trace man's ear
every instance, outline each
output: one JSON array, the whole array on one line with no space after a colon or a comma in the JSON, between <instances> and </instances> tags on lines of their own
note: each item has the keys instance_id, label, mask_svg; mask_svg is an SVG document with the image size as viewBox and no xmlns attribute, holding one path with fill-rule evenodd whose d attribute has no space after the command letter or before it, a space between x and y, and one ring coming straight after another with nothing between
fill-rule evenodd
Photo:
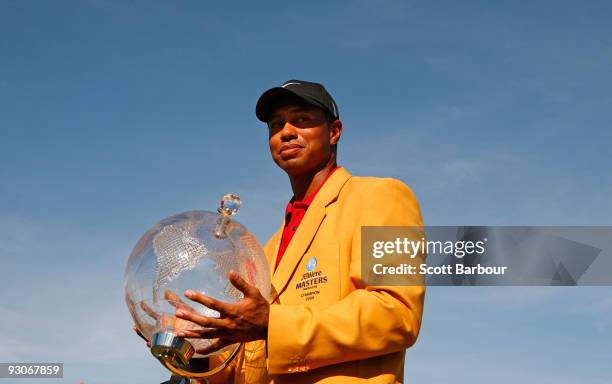
<instances>
[{"instance_id":1,"label":"man's ear","mask_svg":"<svg viewBox=\"0 0 612 384\"><path fill-rule=\"evenodd\" d=\"M335 145L337 144L340 139L342 132L342 123L341 121L337 119L329 123L330 144Z\"/></svg>"}]
</instances>

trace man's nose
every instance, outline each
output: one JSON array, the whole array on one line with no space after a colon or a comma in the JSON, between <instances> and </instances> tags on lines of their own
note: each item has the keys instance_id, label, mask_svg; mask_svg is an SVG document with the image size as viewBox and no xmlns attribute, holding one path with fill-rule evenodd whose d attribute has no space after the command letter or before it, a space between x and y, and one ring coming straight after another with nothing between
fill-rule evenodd
<instances>
[{"instance_id":1,"label":"man's nose","mask_svg":"<svg viewBox=\"0 0 612 384\"><path fill-rule=\"evenodd\" d=\"M297 128L288 122L286 122L283 127L282 131L281 132L281 136L282 140L289 140L294 138L297 137Z\"/></svg>"}]
</instances>

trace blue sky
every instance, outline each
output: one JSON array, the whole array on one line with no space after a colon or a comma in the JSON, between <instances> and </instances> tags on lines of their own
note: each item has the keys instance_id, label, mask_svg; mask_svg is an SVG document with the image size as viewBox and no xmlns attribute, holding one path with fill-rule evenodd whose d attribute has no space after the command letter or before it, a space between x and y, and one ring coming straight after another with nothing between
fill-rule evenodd
<instances>
[{"instance_id":1,"label":"blue sky","mask_svg":"<svg viewBox=\"0 0 612 384\"><path fill-rule=\"evenodd\" d=\"M354 174L399 177L417 193L427 225L612 225L611 129L612 113L612 4L604 1L461 2L441 1L233 2L224 6L198 2L88 0L68 2L0 2L0 279L0 317L7 333L0 348L0 361L64 361L66 383L156 383L168 376L131 332L131 323L122 295L123 268L133 244L146 229L164 216L190 209L214 209L222 193L240 193L245 203L239 219L264 242L280 223L284 205L291 196L288 180L273 164L267 151L266 129L254 116L254 105L261 91L293 78L323 82L337 100L345 128L339 149L339 162ZM429 289L420 341L408 353L405 381L413 383L516 383L612 383L612 288L463 288L437 287Z\"/></svg>"}]
</instances>

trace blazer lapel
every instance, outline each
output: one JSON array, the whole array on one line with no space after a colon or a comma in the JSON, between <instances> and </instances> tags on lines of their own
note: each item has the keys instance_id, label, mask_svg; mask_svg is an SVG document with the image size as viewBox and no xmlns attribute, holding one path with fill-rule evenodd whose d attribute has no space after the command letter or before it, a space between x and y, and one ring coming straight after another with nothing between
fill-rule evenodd
<instances>
[{"instance_id":1,"label":"blazer lapel","mask_svg":"<svg viewBox=\"0 0 612 384\"><path fill-rule=\"evenodd\" d=\"M343 167L334 172L319 191L311 204L308 208L297 230L287 248L275 272L274 265L277 254L280 241L280 235L275 248L274 256L271 261L271 272L273 270L272 283L275 288L278 295L282 293L304 255L324 218L326 214L326 206L335 200L344 184L351 176ZM280 230L282 233L283 227Z\"/></svg>"},{"instance_id":2,"label":"blazer lapel","mask_svg":"<svg viewBox=\"0 0 612 384\"><path fill-rule=\"evenodd\" d=\"M283 223L274 235L273 240L274 248L273 246L273 251L271 255L266 255L268 258L269 267L270 275L271 277L274 273L275 269L275 264L279 249L283 231L284 227L284 221Z\"/></svg>"}]
</instances>

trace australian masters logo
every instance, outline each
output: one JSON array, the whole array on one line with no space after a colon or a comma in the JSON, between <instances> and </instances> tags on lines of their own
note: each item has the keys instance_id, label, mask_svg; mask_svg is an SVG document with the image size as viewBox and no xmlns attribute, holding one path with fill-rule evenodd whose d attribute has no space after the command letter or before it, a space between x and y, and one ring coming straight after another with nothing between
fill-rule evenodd
<instances>
[{"instance_id":1,"label":"australian masters logo","mask_svg":"<svg viewBox=\"0 0 612 384\"><path fill-rule=\"evenodd\" d=\"M308 261L306 267L307 271L311 272L312 271L316 268L317 264L317 260L316 257L311 257Z\"/></svg>"},{"instance_id":2,"label":"australian masters logo","mask_svg":"<svg viewBox=\"0 0 612 384\"><path fill-rule=\"evenodd\" d=\"M328 281L328 277L321 270L317 270L318 261L316 257L312 257L307 261L306 268L306 272L302 276L299 282L295 286L296 290L300 289L303 291L300 296L306 299L306 301L313 300L320 292L319 288L321 284L326 284Z\"/></svg>"}]
</instances>

